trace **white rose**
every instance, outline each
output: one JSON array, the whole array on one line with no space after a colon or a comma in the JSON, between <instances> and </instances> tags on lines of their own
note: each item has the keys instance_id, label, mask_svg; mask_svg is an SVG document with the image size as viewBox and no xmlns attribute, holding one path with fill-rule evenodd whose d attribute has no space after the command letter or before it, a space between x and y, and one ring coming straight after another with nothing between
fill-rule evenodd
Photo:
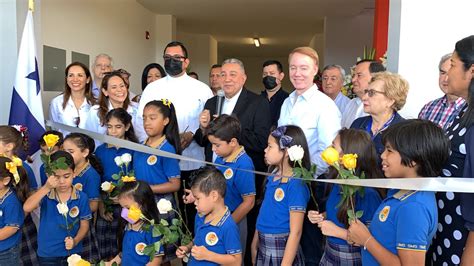
<instances>
[{"instance_id":1,"label":"white rose","mask_svg":"<svg viewBox=\"0 0 474 266\"><path fill-rule=\"evenodd\" d=\"M302 145L294 145L287 149L289 157L291 161L298 161L303 159L304 153L304 149L300 146Z\"/></svg>"},{"instance_id":2,"label":"white rose","mask_svg":"<svg viewBox=\"0 0 474 266\"><path fill-rule=\"evenodd\" d=\"M106 181L102 183L101 186L102 191L108 192L111 188L111 184L112 185L110 182Z\"/></svg>"},{"instance_id":3,"label":"white rose","mask_svg":"<svg viewBox=\"0 0 474 266\"><path fill-rule=\"evenodd\" d=\"M57 206L58 212L62 215L66 216L69 210L69 209L66 203L58 203Z\"/></svg>"},{"instance_id":4,"label":"white rose","mask_svg":"<svg viewBox=\"0 0 474 266\"><path fill-rule=\"evenodd\" d=\"M114 162L115 160L116 165L120 167L123 163L122 158L121 160L121 156L117 156L114 158Z\"/></svg>"},{"instance_id":5,"label":"white rose","mask_svg":"<svg viewBox=\"0 0 474 266\"><path fill-rule=\"evenodd\" d=\"M70 255L67 259L68 266L74 266L82 259L80 255L76 254L71 254L73 255Z\"/></svg>"},{"instance_id":6,"label":"white rose","mask_svg":"<svg viewBox=\"0 0 474 266\"><path fill-rule=\"evenodd\" d=\"M131 154L127 153L125 153L121 155L121 160L124 164L128 165L132 160L132 158Z\"/></svg>"},{"instance_id":7,"label":"white rose","mask_svg":"<svg viewBox=\"0 0 474 266\"><path fill-rule=\"evenodd\" d=\"M160 214L165 214L172 210L172 205L170 201L163 198L158 201L157 206L158 209Z\"/></svg>"}]
</instances>

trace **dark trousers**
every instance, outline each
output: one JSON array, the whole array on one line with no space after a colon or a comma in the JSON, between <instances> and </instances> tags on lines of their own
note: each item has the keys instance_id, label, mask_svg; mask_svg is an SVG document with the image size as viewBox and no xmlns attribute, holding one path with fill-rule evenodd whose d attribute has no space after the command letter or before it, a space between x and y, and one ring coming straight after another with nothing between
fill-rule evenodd
<instances>
[{"instance_id":1,"label":"dark trousers","mask_svg":"<svg viewBox=\"0 0 474 266\"><path fill-rule=\"evenodd\" d=\"M194 204L184 204L183 197L184 193L184 189L190 189L190 175L195 171L193 170L189 171L181 171L181 186L179 191L178 192L178 204L180 212L183 218L186 222L187 226L193 235L194 235L194 224L196 213L197 213L196 208Z\"/></svg>"},{"instance_id":2,"label":"dark trousers","mask_svg":"<svg viewBox=\"0 0 474 266\"><path fill-rule=\"evenodd\" d=\"M38 261L40 266L66 266L68 265L67 261L67 257L39 257L38 255Z\"/></svg>"}]
</instances>

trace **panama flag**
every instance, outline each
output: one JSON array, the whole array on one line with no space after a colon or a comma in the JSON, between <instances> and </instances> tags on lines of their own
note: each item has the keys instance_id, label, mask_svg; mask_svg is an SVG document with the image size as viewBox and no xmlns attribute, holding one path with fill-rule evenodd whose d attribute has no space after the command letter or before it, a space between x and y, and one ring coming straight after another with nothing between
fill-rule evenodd
<instances>
[{"instance_id":1,"label":"panama flag","mask_svg":"<svg viewBox=\"0 0 474 266\"><path fill-rule=\"evenodd\" d=\"M21 125L27 127L28 133L29 150L26 153L31 156L39 150L38 140L45 131L44 119L40 86L39 73L36 52L36 44L34 34L34 26L32 12L33 11L29 10L27 16L19 50L15 82L13 90L9 120L9 125Z\"/></svg>"}]
</instances>

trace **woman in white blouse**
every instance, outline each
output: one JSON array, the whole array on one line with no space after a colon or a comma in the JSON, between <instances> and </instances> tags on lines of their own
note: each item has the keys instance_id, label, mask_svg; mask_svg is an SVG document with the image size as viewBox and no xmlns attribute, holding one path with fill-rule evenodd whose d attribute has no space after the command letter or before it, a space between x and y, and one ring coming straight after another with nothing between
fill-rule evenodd
<instances>
[{"instance_id":1,"label":"woman in white blouse","mask_svg":"<svg viewBox=\"0 0 474 266\"><path fill-rule=\"evenodd\" d=\"M136 123L137 105L135 102L131 102L128 96L129 92L126 82L118 72L112 72L104 76L102 81L98 104L93 106L90 110L85 126L85 129L102 134L106 134L105 116L111 110L117 108L124 108L132 117L132 123L135 129L137 128Z\"/></svg>"},{"instance_id":2,"label":"woman in white blouse","mask_svg":"<svg viewBox=\"0 0 474 266\"><path fill-rule=\"evenodd\" d=\"M75 127L85 128L88 113L94 102L91 92L91 75L89 69L83 64L79 62L74 62L67 66L65 70L65 87L64 92L53 99L50 104L49 117L52 121ZM59 129L64 135L70 133Z\"/></svg>"}]
</instances>

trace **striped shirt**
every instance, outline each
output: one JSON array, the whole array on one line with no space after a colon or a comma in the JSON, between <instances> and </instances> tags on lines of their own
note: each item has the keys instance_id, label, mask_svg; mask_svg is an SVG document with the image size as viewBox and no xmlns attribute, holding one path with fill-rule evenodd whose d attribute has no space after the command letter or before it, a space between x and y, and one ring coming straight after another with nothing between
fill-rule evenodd
<instances>
[{"instance_id":1,"label":"striped shirt","mask_svg":"<svg viewBox=\"0 0 474 266\"><path fill-rule=\"evenodd\" d=\"M463 98L459 97L455 102L449 103L445 94L443 97L434 100L427 103L421 110L417 118L428 120L433 122L437 124L445 130L449 127L455 118L463 108L467 104Z\"/></svg>"}]
</instances>

